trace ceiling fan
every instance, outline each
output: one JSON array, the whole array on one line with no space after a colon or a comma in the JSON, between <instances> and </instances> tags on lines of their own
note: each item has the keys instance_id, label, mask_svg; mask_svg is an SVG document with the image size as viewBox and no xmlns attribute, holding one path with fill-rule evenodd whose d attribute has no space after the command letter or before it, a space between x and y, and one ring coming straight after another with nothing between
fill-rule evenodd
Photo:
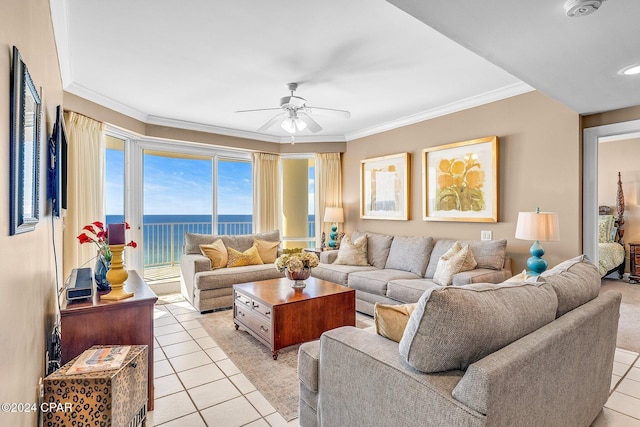
<instances>
[{"instance_id":1,"label":"ceiling fan","mask_svg":"<svg viewBox=\"0 0 640 427\"><path fill-rule=\"evenodd\" d=\"M292 134L303 130L307 128L314 133L321 131L322 128L310 115L322 115L350 119L350 112L344 110L316 107L308 106L305 99L294 95L294 93L298 87L298 83L290 83L287 85L291 95L280 98L280 108L269 108L245 110L235 111L241 113L261 111L282 111L257 129L258 132L265 131L277 123L279 123L284 130Z\"/></svg>"}]
</instances>

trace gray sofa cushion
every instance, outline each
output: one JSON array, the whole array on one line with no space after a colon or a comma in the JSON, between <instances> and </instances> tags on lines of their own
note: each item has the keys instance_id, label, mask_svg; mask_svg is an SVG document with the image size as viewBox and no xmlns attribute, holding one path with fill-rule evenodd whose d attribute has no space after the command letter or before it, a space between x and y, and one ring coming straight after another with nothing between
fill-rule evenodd
<instances>
[{"instance_id":1,"label":"gray sofa cushion","mask_svg":"<svg viewBox=\"0 0 640 427\"><path fill-rule=\"evenodd\" d=\"M598 296L601 285L601 280L597 267L586 259L587 258L583 255L567 260L538 276L537 280L545 282L552 286L558 298L558 304L556 317L559 317L579 306L593 299Z\"/></svg>"},{"instance_id":2,"label":"gray sofa cushion","mask_svg":"<svg viewBox=\"0 0 640 427\"><path fill-rule=\"evenodd\" d=\"M424 293L411 317L399 346L400 353L411 366L423 372L438 372L453 369L466 369L470 364L507 345L554 320L557 307L557 298L550 284L517 283L499 284L475 284L462 287L449 287L429 290Z\"/></svg>"},{"instance_id":3,"label":"gray sofa cushion","mask_svg":"<svg viewBox=\"0 0 640 427\"><path fill-rule=\"evenodd\" d=\"M384 269L393 269L411 272L423 278L433 247L433 238L425 236L395 236L392 242L386 264Z\"/></svg>"},{"instance_id":4,"label":"gray sofa cushion","mask_svg":"<svg viewBox=\"0 0 640 427\"><path fill-rule=\"evenodd\" d=\"M270 232L241 235L215 235L211 234L185 233L184 248L184 254L201 254L199 246L201 244L211 244L220 237L226 247L230 247L239 251L243 252L253 246L253 240L254 238L267 241L280 241L280 233L278 229Z\"/></svg>"},{"instance_id":5,"label":"gray sofa cushion","mask_svg":"<svg viewBox=\"0 0 640 427\"><path fill-rule=\"evenodd\" d=\"M228 288L230 293L233 284L258 281L284 277L284 273L277 270L273 264L262 264L260 265L253 265L218 269L210 271L196 273L194 288L202 290L206 290L224 288Z\"/></svg>"},{"instance_id":6,"label":"gray sofa cushion","mask_svg":"<svg viewBox=\"0 0 640 427\"><path fill-rule=\"evenodd\" d=\"M462 246L468 244L477 263L477 268L486 268L495 270L499 270L503 268L504 262L506 255L506 251L507 239L491 241L469 240L458 240ZM442 239L444 240L436 240L426 272L424 276L428 278L433 278L436 271L438 261L442 255L448 251L457 240Z\"/></svg>"},{"instance_id":7,"label":"gray sofa cushion","mask_svg":"<svg viewBox=\"0 0 640 427\"><path fill-rule=\"evenodd\" d=\"M398 280L392 280L387 285L387 297L388 297L403 303L413 303L417 302L426 290L434 288L441 288L441 286L437 284L430 279L413 279L409 280L403 279Z\"/></svg>"},{"instance_id":8,"label":"gray sofa cushion","mask_svg":"<svg viewBox=\"0 0 640 427\"><path fill-rule=\"evenodd\" d=\"M363 235L367 235L367 255L368 263L379 269L385 268L385 267L393 239L393 236L386 235L368 232L362 232L357 230L352 233L352 238L354 241L359 237Z\"/></svg>"},{"instance_id":9,"label":"gray sofa cushion","mask_svg":"<svg viewBox=\"0 0 640 427\"><path fill-rule=\"evenodd\" d=\"M512 277L511 269L497 270L482 268L484 269L476 268L477 269L458 273L453 276L452 285L457 286L461 286L476 283L500 283L505 281Z\"/></svg>"},{"instance_id":10,"label":"gray sofa cushion","mask_svg":"<svg viewBox=\"0 0 640 427\"><path fill-rule=\"evenodd\" d=\"M299 379L311 392L318 392L318 367L320 347L320 341L318 340L313 341L302 344L299 348L298 357L298 365L297 370Z\"/></svg>"},{"instance_id":11,"label":"gray sofa cushion","mask_svg":"<svg viewBox=\"0 0 640 427\"><path fill-rule=\"evenodd\" d=\"M348 278L349 274L355 272L377 270L374 266L357 266L349 265L329 264L321 263L316 267L311 269L311 276L324 280L343 285L347 285Z\"/></svg>"},{"instance_id":12,"label":"gray sofa cushion","mask_svg":"<svg viewBox=\"0 0 640 427\"><path fill-rule=\"evenodd\" d=\"M349 287L359 290L383 296L387 294L387 284L390 280L399 279L417 279L420 277L413 273L400 270L384 269L382 270L376 270L360 272L354 272L349 275L347 283Z\"/></svg>"}]
</instances>

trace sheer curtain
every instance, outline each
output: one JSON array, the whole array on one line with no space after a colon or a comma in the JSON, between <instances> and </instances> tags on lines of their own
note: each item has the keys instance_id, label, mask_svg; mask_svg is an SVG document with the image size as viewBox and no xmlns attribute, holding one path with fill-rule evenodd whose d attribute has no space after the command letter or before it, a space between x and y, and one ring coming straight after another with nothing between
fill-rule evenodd
<instances>
[{"instance_id":1,"label":"sheer curtain","mask_svg":"<svg viewBox=\"0 0 640 427\"><path fill-rule=\"evenodd\" d=\"M265 232L279 229L280 211L280 185L279 156L274 154L260 153L253 153L253 224L254 232Z\"/></svg>"},{"instance_id":2,"label":"sheer curtain","mask_svg":"<svg viewBox=\"0 0 640 427\"><path fill-rule=\"evenodd\" d=\"M105 222L104 179L105 149L104 124L74 112L64 112L68 141L68 191L67 210L64 219L63 247L64 255L64 264L63 269L65 279L71 273L72 268L79 268L96 256L97 252L97 246L87 243L81 245L76 237L80 234L84 226L95 221ZM86 266L94 267L89 262Z\"/></svg>"},{"instance_id":3,"label":"sheer curtain","mask_svg":"<svg viewBox=\"0 0 640 427\"><path fill-rule=\"evenodd\" d=\"M341 153L317 153L315 157L316 180L315 191L317 203L316 204L316 240L319 242L323 231L328 238L332 224L323 222L325 207L342 207Z\"/></svg>"}]
</instances>

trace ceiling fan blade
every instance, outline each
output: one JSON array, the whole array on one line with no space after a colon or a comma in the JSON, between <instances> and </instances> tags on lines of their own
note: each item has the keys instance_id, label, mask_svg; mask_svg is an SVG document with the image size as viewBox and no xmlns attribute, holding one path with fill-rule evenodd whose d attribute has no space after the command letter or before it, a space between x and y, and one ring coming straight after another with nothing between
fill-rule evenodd
<instances>
[{"instance_id":1,"label":"ceiling fan blade","mask_svg":"<svg viewBox=\"0 0 640 427\"><path fill-rule=\"evenodd\" d=\"M259 128L258 127L257 132L261 132L266 130L268 129L275 124L282 120L282 118L286 115L283 113L279 114L278 114L272 118L267 122Z\"/></svg>"},{"instance_id":2,"label":"ceiling fan blade","mask_svg":"<svg viewBox=\"0 0 640 427\"><path fill-rule=\"evenodd\" d=\"M299 111L298 116L306 125L307 123L307 127L311 132L315 133L318 132L322 130L322 128L318 123L305 113L300 112Z\"/></svg>"},{"instance_id":3,"label":"ceiling fan blade","mask_svg":"<svg viewBox=\"0 0 640 427\"><path fill-rule=\"evenodd\" d=\"M277 111L282 109L280 108L266 108L262 109L258 109L240 110L234 112L236 113L256 112L258 111Z\"/></svg>"},{"instance_id":4,"label":"ceiling fan blade","mask_svg":"<svg viewBox=\"0 0 640 427\"><path fill-rule=\"evenodd\" d=\"M350 112L345 110L334 109L318 107L314 107L308 106L306 109L309 113L319 115L331 116L336 117L347 119L351 116Z\"/></svg>"}]
</instances>

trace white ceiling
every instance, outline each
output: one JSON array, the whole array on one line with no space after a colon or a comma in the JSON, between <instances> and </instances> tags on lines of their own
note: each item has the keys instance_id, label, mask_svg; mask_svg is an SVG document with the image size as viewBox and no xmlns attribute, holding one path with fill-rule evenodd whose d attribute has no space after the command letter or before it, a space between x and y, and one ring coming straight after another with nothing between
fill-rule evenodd
<instances>
[{"instance_id":1,"label":"white ceiling","mask_svg":"<svg viewBox=\"0 0 640 427\"><path fill-rule=\"evenodd\" d=\"M614 73L628 62L640 62L639 25L618 28L640 16L639 0L608 0L596 14L581 18L565 17L561 0L537 0L533 22L528 25L531 4L507 0L442 2L391 0L425 21L427 25L383 0L318 1L252 0L223 1L217 0L111 0L50 0L64 90L145 122L276 142L290 142L290 136L277 125L260 134L255 131L272 117L275 112L234 113L243 109L279 107L279 99L288 94L286 83L299 82L297 95L306 98L308 105L351 111L351 119L313 116L324 129L314 134L306 130L296 135L296 141L346 141L533 90L532 86L555 98L581 114L640 104L640 78L622 78ZM498 67L462 45L476 51Z\"/></svg>"}]
</instances>

